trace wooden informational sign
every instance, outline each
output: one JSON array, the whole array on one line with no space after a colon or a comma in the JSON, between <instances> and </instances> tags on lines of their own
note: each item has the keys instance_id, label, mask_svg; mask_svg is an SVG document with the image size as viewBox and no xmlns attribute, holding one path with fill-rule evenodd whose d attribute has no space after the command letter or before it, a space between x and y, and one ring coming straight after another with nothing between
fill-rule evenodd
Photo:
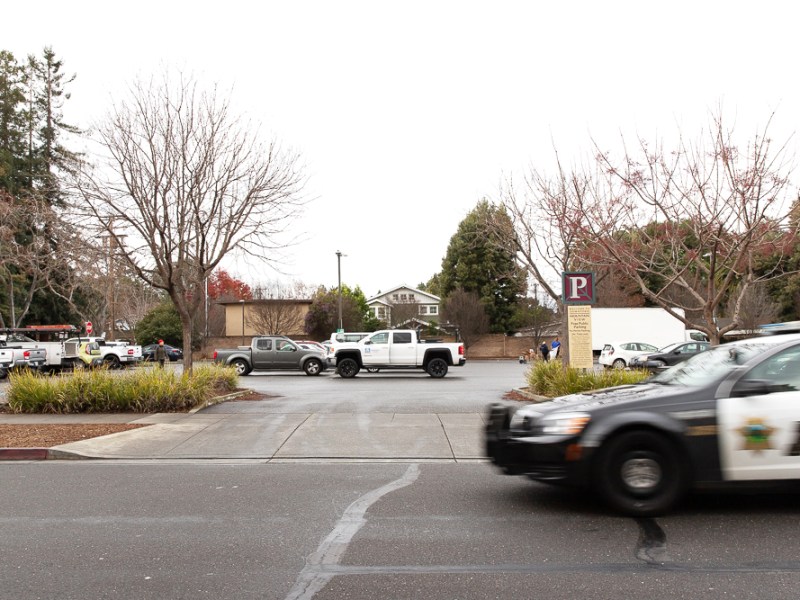
<instances>
[{"instance_id":1,"label":"wooden informational sign","mask_svg":"<svg viewBox=\"0 0 800 600\"><path fill-rule=\"evenodd\" d=\"M593 369L592 337L591 324L591 305L567 305L568 321L568 334L570 366L574 368Z\"/></svg>"}]
</instances>

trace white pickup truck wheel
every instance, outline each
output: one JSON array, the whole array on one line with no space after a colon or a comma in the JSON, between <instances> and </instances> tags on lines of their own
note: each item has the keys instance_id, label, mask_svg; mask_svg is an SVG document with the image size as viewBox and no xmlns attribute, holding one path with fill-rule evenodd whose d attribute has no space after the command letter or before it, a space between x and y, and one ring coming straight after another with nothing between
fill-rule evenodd
<instances>
[{"instance_id":1,"label":"white pickup truck wheel","mask_svg":"<svg viewBox=\"0 0 800 600\"><path fill-rule=\"evenodd\" d=\"M431 377L438 378L442 378L447 374L448 370L448 364L444 359L440 358L434 358L429 361L427 368L427 372Z\"/></svg>"},{"instance_id":2,"label":"white pickup truck wheel","mask_svg":"<svg viewBox=\"0 0 800 600\"><path fill-rule=\"evenodd\" d=\"M112 369L121 369L121 363L118 356L111 354L104 356L104 363L107 368Z\"/></svg>"},{"instance_id":3,"label":"white pickup truck wheel","mask_svg":"<svg viewBox=\"0 0 800 600\"><path fill-rule=\"evenodd\" d=\"M354 377L360 371L358 364L354 359L350 358L345 358L338 361L337 364L337 370L341 378L350 378Z\"/></svg>"}]
</instances>

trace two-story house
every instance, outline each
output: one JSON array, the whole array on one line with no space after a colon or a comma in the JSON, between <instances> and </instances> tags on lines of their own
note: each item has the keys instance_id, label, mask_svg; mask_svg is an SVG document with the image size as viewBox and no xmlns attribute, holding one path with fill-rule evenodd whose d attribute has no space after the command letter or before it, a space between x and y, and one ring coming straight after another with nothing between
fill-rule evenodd
<instances>
[{"instance_id":1,"label":"two-story house","mask_svg":"<svg viewBox=\"0 0 800 600\"><path fill-rule=\"evenodd\" d=\"M440 303L441 299L437 296L405 285L401 285L367 299L367 303L375 317L391 326L398 326L402 324L409 326L413 323L417 325L425 325L438 324L440 320Z\"/></svg>"}]
</instances>

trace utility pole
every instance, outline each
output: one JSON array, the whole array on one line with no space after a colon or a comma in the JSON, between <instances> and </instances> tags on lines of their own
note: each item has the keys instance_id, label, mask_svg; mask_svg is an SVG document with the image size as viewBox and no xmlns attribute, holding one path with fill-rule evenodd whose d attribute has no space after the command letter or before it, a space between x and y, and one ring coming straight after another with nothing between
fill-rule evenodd
<instances>
[{"instance_id":1,"label":"utility pole","mask_svg":"<svg viewBox=\"0 0 800 600\"><path fill-rule=\"evenodd\" d=\"M116 261L120 246L119 241L124 239L125 235L115 235L114 230L114 217L109 219L107 229L109 234L105 237L107 241L108 263L107 276L108 280L106 305L108 324L105 334L108 340L115 340L117 314L116 316L117 292L118 287Z\"/></svg>"},{"instance_id":2,"label":"utility pole","mask_svg":"<svg viewBox=\"0 0 800 600\"><path fill-rule=\"evenodd\" d=\"M338 331L343 331L342 305L342 299L341 276L341 258L343 255L340 251L336 251L337 258L338 280Z\"/></svg>"}]
</instances>

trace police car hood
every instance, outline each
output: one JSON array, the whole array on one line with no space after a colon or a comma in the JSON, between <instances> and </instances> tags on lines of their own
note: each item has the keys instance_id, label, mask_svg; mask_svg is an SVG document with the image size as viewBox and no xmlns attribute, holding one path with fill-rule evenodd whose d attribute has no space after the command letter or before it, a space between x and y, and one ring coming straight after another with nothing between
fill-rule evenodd
<instances>
[{"instance_id":1,"label":"police car hood","mask_svg":"<svg viewBox=\"0 0 800 600\"><path fill-rule=\"evenodd\" d=\"M578 411L587 411L607 406L640 401L662 400L667 402L673 398L677 401L679 397L683 397L688 392L687 387L648 383L642 383L633 385L624 385L562 396L536 406L535 411L542 414L567 409Z\"/></svg>"}]
</instances>

